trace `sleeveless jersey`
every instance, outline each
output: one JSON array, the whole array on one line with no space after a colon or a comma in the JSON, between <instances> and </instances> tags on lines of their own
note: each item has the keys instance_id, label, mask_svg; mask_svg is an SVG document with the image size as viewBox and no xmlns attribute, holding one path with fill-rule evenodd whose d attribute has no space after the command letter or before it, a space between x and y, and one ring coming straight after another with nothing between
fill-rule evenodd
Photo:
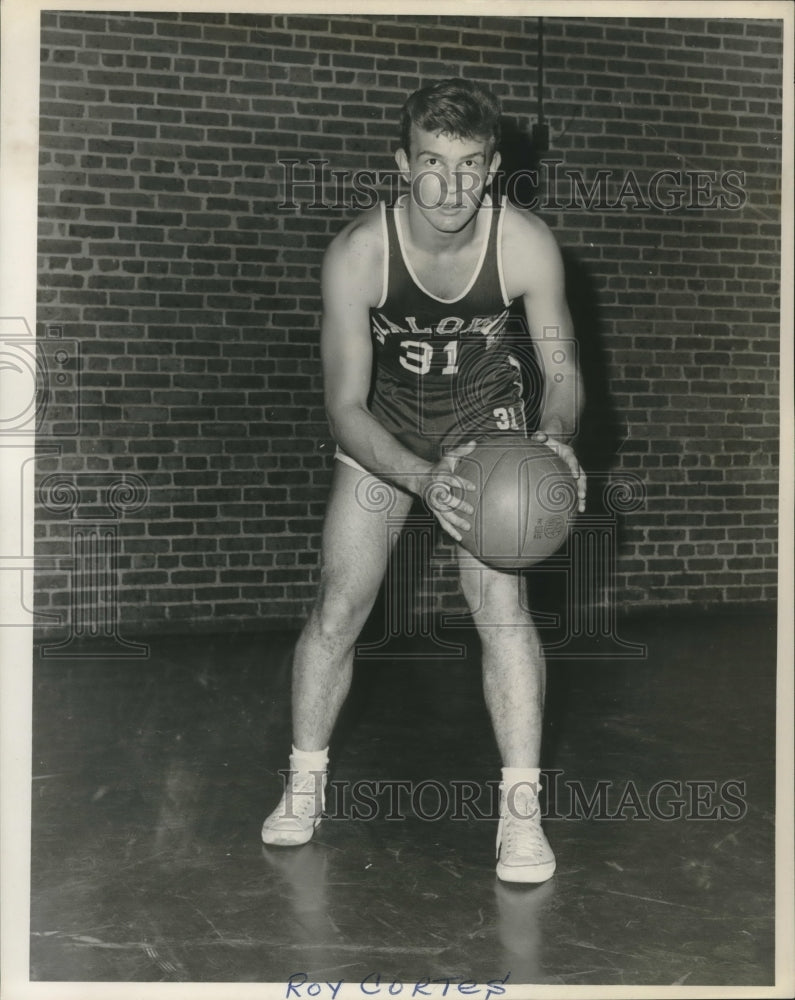
<instances>
[{"instance_id":1,"label":"sleeveless jersey","mask_svg":"<svg viewBox=\"0 0 795 1000\"><path fill-rule=\"evenodd\" d=\"M381 202L384 241L384 292L380 303L369 310L375 361L375 373L369 409L390 432L410 450L429 461L436 461L449 447L498 432L525 433L521 368L509 350L509 306L502 276L500 245L504 206L484 202L479 211L487 213L488 229L479 260L467 287L457 296L447 300L425 290L406 257L398 213Z\"/></svg>"}]
</instances>

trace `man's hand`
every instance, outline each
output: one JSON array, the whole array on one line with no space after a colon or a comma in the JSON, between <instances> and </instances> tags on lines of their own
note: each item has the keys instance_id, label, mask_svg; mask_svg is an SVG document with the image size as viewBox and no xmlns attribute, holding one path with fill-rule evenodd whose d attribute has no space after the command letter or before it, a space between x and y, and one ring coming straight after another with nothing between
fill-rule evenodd
<instances>
[{"instance_id":1,"label":"man's hand","mask_svg":"<svg viewBox=\"0 0 795 1000\"><path fill-rule=\"evenodd\" d=\"M585 473L579 463L573 448L569 445L559 441L542 431L532 433L531 440L545 445L557 454L565 461L572 473L577 485L578 501L578 512L583 513L585 509L587 482Z\"/></svg>"},{"instance_id":2,"label":"man's hand","mask_svg":"<svg viewBox=\"0 0 795 1000\"><path fill-rule=\"evenodd\" d=\"M457 541L461 541L461 531L469 531L471 524L466 518L474 513L474 507L464 498L466 493L476 492L477 488L475 484L455 474L455 468L460 458L471 453L476 446L476 442L472 441L447 452L431 469L423 479L420 495L427 506L436 517L443 529Z\"/></svg>"}]
</instances>

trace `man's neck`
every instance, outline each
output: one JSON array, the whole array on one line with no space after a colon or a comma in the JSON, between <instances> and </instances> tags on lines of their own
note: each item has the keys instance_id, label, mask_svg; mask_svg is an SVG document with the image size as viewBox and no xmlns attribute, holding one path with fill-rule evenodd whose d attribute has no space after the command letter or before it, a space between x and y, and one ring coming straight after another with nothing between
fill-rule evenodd
<instances>
[{"instance_id":1,"label":"man's neck","mask_svg":"<svg viewBox=\"0 0 795 1000\"><path fill-rule=\"evenodd\" d=\"M406 210L403 216L406 233L413 247L421 252L432 254L455 254L468 248L479 239L482 231L483 200L476 211L461 229L452 231L443 231L434 227L422 213L413 199L407 198L405 205Z\"/></svg>"}]
</instances>

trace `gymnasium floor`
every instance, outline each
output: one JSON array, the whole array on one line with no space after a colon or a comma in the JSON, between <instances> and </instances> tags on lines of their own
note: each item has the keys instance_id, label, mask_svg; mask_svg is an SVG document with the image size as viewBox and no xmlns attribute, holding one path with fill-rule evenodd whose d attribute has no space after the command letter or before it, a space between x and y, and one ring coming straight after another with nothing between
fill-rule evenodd
<instances>
[{"instance_id":1,"label":"gymnasium floor","mask_svg":"<svg viewBox=\"0 0 795 1000\"><path fill-rule=\"evenodd\" d=\"M622 621L622 638L647 645L646 658L561 659L551 662L544 764L558 773L546 828L559 862L555 878L539 887L507 887L494 877L495 820L476 817L490 810L487 783L499 777L495 748L481 699L476 640L470 631L444 632L444 641L461 642L467 655L434 658L437 646L428 639L392 640L380 657L358 661L354 690L338 732L333 773L336 817L323 822L313 843L298 849L263 848L258 838L261 821L277 800L289 746L288 685L292 634L191 635L150 639L150 656L144 660L42 659L35 665L31 980L281 983L304 972L310 981L386 984L450 978L570 985L765 985L773 980L775 619L765 614L701 617L692 614ZM354 784L361 779L414 782L414 797L393 784L375 790ZM353 788L368 819L343 818ZM462 782L484 791L472 807L461 806Z\"/></svg>"}]
</instances>

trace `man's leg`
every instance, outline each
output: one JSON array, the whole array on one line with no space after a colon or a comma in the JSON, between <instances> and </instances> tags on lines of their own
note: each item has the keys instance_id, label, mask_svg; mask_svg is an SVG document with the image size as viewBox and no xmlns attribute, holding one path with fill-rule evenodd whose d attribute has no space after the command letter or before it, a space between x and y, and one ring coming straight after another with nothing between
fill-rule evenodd
<instances>
[{"instance_id":1,"label":"man's leg","mask_svg":"<svg viewBox=\"0 0 795 1000\"><path fill-rule=\"evenodd\" d=\"M336 461L323 532L320 583L318 596L298 641L294 653L292 707L294 752L291 761L292 778L277 809L266 819L261 836L266 843L294 845L307 842L319 821L329 738L351 684L355 643L371 610L382 581L393 541L413 501L411 496L350 465Z\"/></svg>"},{"instance_id":2,"label":"man's leg","mask_svg":"<svg viewBox=\"0 0 795 1000\"><path fill-rule=\"evenodd\" d=\"M542 645L526 603L526 584L521 574L499 571L486 566L459 547L461 584L481 640L484 695L503 765L500 825L498 831L498 875L506 881L539 882L551 877L555 867L554 857L541 829L538 796L540 755L545 687L545 664Z\"/></svg>"}]
</instances>

